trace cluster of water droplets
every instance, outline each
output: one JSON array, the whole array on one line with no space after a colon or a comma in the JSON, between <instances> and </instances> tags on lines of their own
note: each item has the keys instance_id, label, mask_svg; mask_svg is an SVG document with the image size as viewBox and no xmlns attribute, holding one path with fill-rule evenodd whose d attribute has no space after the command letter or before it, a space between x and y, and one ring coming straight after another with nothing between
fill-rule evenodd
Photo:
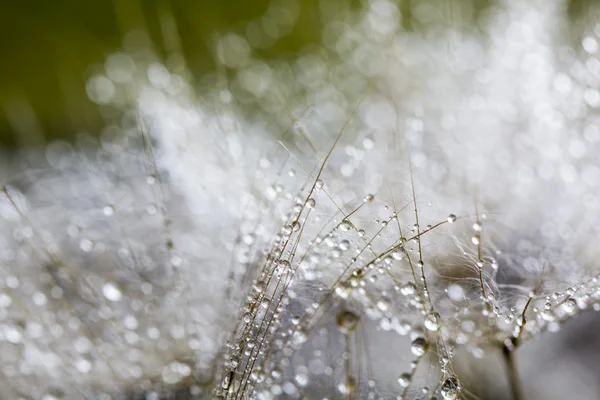
<instances>
[{"instance_id":1,"label":"cluster of water droplets","mask_svg":"<svg viewBox=\"0 0 600 400\"><path fill-rule=\"evenodd\" d=\"M0 257L0 347L9 394L54 400L92 391L105 400L125 391L157 398L184 392L191 398L214 395L224 399L321 397L458 399L469 383L455 369L455 354L464 348L470 357L481 358L499 347L515 352L523 342L560 326L588 309L600 310L600 295L593 248L585 243L599 231L593 222L599 214L595 191L600 183L600 169L593 155L600 137L595 110L599 107L598 28L585 33L577 48L556 40L560 7L539 7L538 1L493 6L481 21L486 34L445 19L430 21L421 13L422 35L404 31L396 3L378 0L359 11L334 11L325 0L319 10L326 19L322 48L303 51L295 61L266 63L253 54L256 36L226 35L217 42L218 59L234 77L227 89L215 83L218 77L208 76L198 95L182 57L173 54L164 64L147 48L135 45L145 38L136 32L126 38L124 51L111 55L86 86L89 95L112 119L97 139L83 135L75 146L57 141L40 154L25 156L2 175ZM556 60L548 55L553 46L560 50ZM269 30L269 23L260 20L260 29Z\"/></svg>"}]
</instances>

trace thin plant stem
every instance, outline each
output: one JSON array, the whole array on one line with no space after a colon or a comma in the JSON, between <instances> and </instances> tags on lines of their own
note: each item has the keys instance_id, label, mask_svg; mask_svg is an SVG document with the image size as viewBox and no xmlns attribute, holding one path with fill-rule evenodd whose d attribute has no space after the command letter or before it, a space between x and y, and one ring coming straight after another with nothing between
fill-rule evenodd
<instances>
[{"instance_id":1,"label":"thin plant stem","mask_svg":"<svg viewBox=\"0 0 600 400\"><path fill-rule=\"evenodd\" d=\"M503 345L502 351L503 357L505 363L508 381L512 397L513 400L524 400L522 389L516 366L514 355L514 349L510 349L507 345Z\"/></svg>"}]
</instances>

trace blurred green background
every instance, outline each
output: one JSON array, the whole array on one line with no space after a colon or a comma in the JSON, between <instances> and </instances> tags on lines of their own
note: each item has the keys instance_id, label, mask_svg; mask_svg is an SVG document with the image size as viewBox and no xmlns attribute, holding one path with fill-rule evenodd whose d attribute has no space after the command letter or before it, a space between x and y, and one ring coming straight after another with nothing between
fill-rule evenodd
<instances>
[{"instance_id":1,"label":"blurred green background","mask_svg":"<svg viewBox=\"0 0 600 400\"><path fill-rule=\"evenodd\" d=\"M7 145L37 144L49 138L70 138L76 131L87 130L91 132L98 129L101 122L96 105L87 99L85 85L91 64L103 62L106 56L123 47L122 40L126 33L135 29L147 31L159 54L164 53L170 44L164 33L172 29L177 32L182 51L193 74L199 76L215 67L210 47L213 34L238 28L242 30L245 22L261 17L269 7L269 0L112 0L69 0L41 1L2 1L0 5L0 53L4 56L0 66L0 143ZM316 0L301 0L300 14L293 30L267 50L265 55L296 51L305 44L318 41L320 30Z\"/></svg>"},{"instance_id":2,"label":"blurred green background","mask_svg":"<svg viewBox=\"0 0 600 400\"><path fill-rule=\"evenodd\" d=\"M0 53L3 57L0 63L0 144L6 146L36 145L52 138L69 138L79 131L97 132L102 123L97 106L87 99L85 85L92 64L103 62L107 55L121 48L124 35L135 28L148 32L159 54L164 54L174 41L165 32L176 32L176 40L194 76L200 76L215 67L211 50L212 37L216 34L233 30L244 34L246 22L262 17L269 9L270 0L66 0L34 0L24 1L2 0L0 4ZM319 42L321 25L318 0L290 0L285 2L298 10L298 17L293 29L285 36L259 52L265 57L277 57L297 51L307 44ZM407 31L413 29L411 10L420 0L397 0L402 14L402 24ZM470 2L475 13L489 6L493 0L433 0L440 10L452 5L453 1ZM572 16L584 14L587 6L595 0L571 0L567 5ZM322 0L341 8L360 6L361 0Z\"/></svg>"}]
</instances>

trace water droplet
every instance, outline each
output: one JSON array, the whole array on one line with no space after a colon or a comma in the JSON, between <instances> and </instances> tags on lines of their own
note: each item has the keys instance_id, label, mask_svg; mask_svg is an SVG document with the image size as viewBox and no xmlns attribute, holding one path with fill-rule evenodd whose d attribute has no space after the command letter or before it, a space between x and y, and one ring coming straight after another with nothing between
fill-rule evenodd
<instances>
[{"instance_id":1,"label":"water droplet","mask_svg":"<svg viewBox=\"0 0 600 400\"><path fill-rule=\"evenodd\" d=\"M16 326L9 325L5 325L3 331L5 340L13 344L17 344L21 342L23 336L20 328Z\"/></svg>"},{"instance_id":2,"label":"water droplet","mask_svg":"<svg viewBox=\"0 0 600 400\"><path fill-rule=\"evenodd\" d=\"M92 251L93 247L93 242L88 239L82 239L80 242L80 247L82 251L87 252L88 252Z\"/></svg>"},{"instance_id":3,"label":"water droplet","mask_svg":"<svg viewBox=\"0 0 600 400\"><path fill-rule=\"evenodd\" d=\"M424 324L427 329L431 331L437 331L439 328L439 321L440 317L438 313L434 312L430 312L432 313L427 314L424 321Z\"/></svg>"},{"instance_id":4,"label":"water droplet","mask_svg":"<svg viewBox=\"0 0 600 400\"><path fill-rule=\"evenodd\" d=\"M416 285L412 282L408 282L404 284L400 289L401 294L405 296L409 296L415 294L416 290Z\"/></svg>"},{"instance_id":5,"label":"water droplet","mask_svg":"<svg viewBox=\"0 0 600 400\"><path fill-rule=\"evenodd\" d=\"M77 370L85 374L87 374L92 368L92 363L84 358L80 358L75 362L75 366Z\"/></svg>"},{"instance_id":6,"label":"water droplet","mask_svg":"<svg viewBox=\"0 0 600 400\"><path fill-rule=\"evenodd\" d=\"M291 225L294 232L295 232L299 231L301 227L301 223L298 221L296 220L291 223Z\"/></svg>"},{"instance_id":7,"label":"water droplet","mask_svg":"<svg viewBox=\"0 0 600 400\"><path fill-rule=\"evenodd\" d=\"M231 371L229 373L225 375L221 383L221 388L225 390L228 390L231 384L234 377L234 373L235 372Z\"/></svg>"},{"instance_id":8,"label":"water droplet","mask_svg":"<svg viewBox=\"0 0 600 400\"><path fill-rule=\"evenodd\" d=\"M180 381L191 374L191 368L186 364L178 362L173 362L163 368L162 373L162 378L164 383L169 384L174 384Z\"/></svg>"},{"instance_id":9,"label":"water droplet","mask_svg":"<svg viewBox=\"0 0 600 400\"><path fill-rule=\"evenodd\" d=\"M293 231L293 227L291 224L287 224L282 227L282 233L287 236L291 235L291 234Z\"/></svg>"},{"instance_id":10,"label":"water droplet","mask_svg":"<svg viewBox=\"0 0 600 400\"><path fill-rule=\"evenodd\" d=\"M453 223L457 220L457 216L453 214L449 214L447 218L447 220L449 223Z\"/></svg>"},{"instance_id":11,"label":"water droplet","mask_svg":"<svg viewBox=\"0 0 600 400\"><path fill-rule=\"evenodd\" d=\"M315 199L313 198L309 198L306 202L306 207L311 209L315 207L316 203Z\"/></svg>"},{"instance_id":12,"label":"water droplet","mask_svg":"<svg viewBox=\"0 0 600 400\"><path fill-rule=\"evenodd\" d=\"M343 220L341 224L340 225L340 229L343 231L349 231L352 227L351 223L347 220Z\"/></svg>"},{"instance_id":13,"label":"water droplet","mask_svg":"<svg viewBox=\"0 0 600 400\"><path fill-rule=\"evenodd\" d=\"M442 396L445 400L457 400L461 389L459 382L455 377L448 377L444 382L441 387L440 392Z\"/></svg>"},{"instance_id":14,"label":"water droplet","mask_svg":"<svg viewBox=\"0 0 600 400\"><path fill-rule=\"evenodd\" d=\"M353 312L348 310L344 310L338 314L337 319L337 323L340 330L344 333L348 333L356 329L359 321L359 316Z\"/></svg>"},{"instance_id":15,"label":"water droplet","mask_svg":"<svg viewBox=\"0 0 600 400\"><path fill-rule=\"evenodd\" d=\"M4 308L9 307L12 303L13 302L12 297L4 293L0 293L0 308Z\"/></svg>"},{"instance_id":16,"label":"water droplet","mask_svg":"<svg viewBox=\"0 0 600 400\"><path fill-rule=\"evenodd\" d=\"M378 309L382 311L386 311L390 309L391 303L390 305L390 300L387 298L382 298L376 304ZM375 275L371 275L370 278L376 278L376 276Z\"/></svg>"},{"instance_id":17,"label":"water droplet","mask_svg":"<svg viewBox=\"0 0 600 400\"><path fill-rule=\"evenodd\" d=\"M265 289L265 282L263 281L257 281L254 285L254 291L257 293L262 293Z\"/></svg>"},{"instance_id":18,"label":"water droplet","mask_svg":"<svg viewBox=\"0 0 600 400\"><path fill-rule=\"evenodd\" d=\"M403 251L399 249L397 250L396 250L391 254L394 259L397 260L402 260L404 257L404 251Z\"/></svg>"},{"instance_id":19,"label":"water droplet","mask_svg":"<svg viewBox=\"0 0 600 400\"><path fill-rule=\"evenodd\" d=\"M403 373L399 376L398 381L399 385L404 388L408 387L410 385L411 381L412 378L410 373Z\"/></svg>"},{"instance_id":20,"label":"water droplet","mask_svg":"<svg viewBox=\"0 0 600 400\"><path fill-rule=\"evenodd\" d=\"M350 285L343 283L342 283L335 287L335 294L341 298L343 299L347 299L348 298L350 294L352 289Z\"/></svg>"},{"instance_id":21,"label":"water droplet","mask_svg":"<svg viewBox=\"0 0 600 400\"><path fill-rule=\"evenodd\" d=\"M299 345L304 344L308 340L308 336L306 332L305 331L301 329L301 330L294 331L293 338L294 344Z\"/></svg>"},{"instance_id":22,"label":"water droplet","mask_svg":"<svg viewBox=\"0 0 600 400\"><path fill-rule=\"evenodd\" d=\"M562 304L561 307L565 312L570 314L576 311L577 307L577 303L575 299L571 298L567 298Z\"/></svg>"},{"instance_id":23,"label":"water droplet","mask_svg":"<svg viewBox=\"0 0 600 400\"><path fill-rule=\"evenodd\" d=\"M307 374L303 373L297 373L294 378L299 387L303 387L307 385L309 381L309 378Z\"/></svg>"},{"instance_id":24,"label":"water droplet","mask_svg":"<svg viewBox=\"0 0 600 400\"><path fill-rule=\"evenodd\" d=\"M426 353L428 345L424 337L418 337L413 340L413 341L411 345L411 351L415 356L420 357L424 355Z\"/></svg>"},{"instance_id":25,"label":"water droplet","mask_svg":"<svg viewBox=\"0 0 600 400\"><path fill-rule=\"evenodd\" d=\"M122 297L122 293L120 290L115 284L108 282L103 285L102 290L103 295L109 300L115 302L119 301Z\"/></svg>"}]
</instances>

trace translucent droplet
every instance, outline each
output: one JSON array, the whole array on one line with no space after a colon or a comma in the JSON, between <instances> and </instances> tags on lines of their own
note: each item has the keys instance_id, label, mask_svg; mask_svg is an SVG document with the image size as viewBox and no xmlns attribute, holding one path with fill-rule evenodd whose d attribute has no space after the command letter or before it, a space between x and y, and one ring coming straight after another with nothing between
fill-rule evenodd
<instances>
[{"instance_id":1,"label":"translucent droplet","mask_svg":"<svg viewBox=\"0 0 600 400\"><path fill-rule=\"evenodd\" d=\"M354 393L356 389L356 382L354 378L350 376L344 378L338 385L337 387L339 392L344 395L348 395Z\"/></svg>"},{"instance_id":2,"label":"translucent droplet","mask_svg":"<svg viewBox=\"0 0 600 400\"><path fill-rule=\"evenodd\" d=\"M405 296L409 296L415 294L416 290L416 285L412 282L407 282L400 288L400 292Z\"/></svg>"},{"instance_id":3,"label":"translucent droplet","mask_svg":"<svg viewBox=\"0 0 600 400\"><path fill-rule=\"evenodd\" d=\"M122 292L119 289L115 284L108 282L110 283L105 283L102 288L102 292L105 297L109 300L115 302L121 300L122 296Z\"/></svg>"},{"instance_id":4,"label":"translucent droplet","mask_svg":"<svg viewBox=\"0 0 600 400\"><path fill-rule=\"evenodd\" d=\"M448 377L444 382L441 387L440 392L442 396L445 400L457 400L461 389L459 382L455 377Z\"/></svg>"},{"instance_id":5,"label":"translucent droplet","mask_svg":"<svg viewBox=\"0 0 600 400\"><path fill-rule=\"evenodd\" d=\"M5 325L4 328L4 339L10 343L15 344L17 344L21 342L23 336L21 328L16 326L9 325Z\"/></svg>"},{"instance_id":6,"label":"translucent droplet","mask_svg":"<svg viewBox=\"0 0 600 400\"><path fill-rule=\"evenodd\" d=\"M577 304L576 300L572 298L568 298L562 303L561 308L567 313L574 313L577 308Z\"/></svg>"},{"instance_id":7,"label":"translucent droplet","mask_svg":"<svg viewBox=\"0 0 600 400\"><path fill-rule=\"evenodd\" d=\"M449 223L453 223L457 220L457 216L453 214L449 214L447 218L447 220Z\"/></svg>"},{"instance_id":8,"label":"translucent droplet","mask_svg":"<svg viewBox=\"0 0 600 400\"><path fill-rule=\"evenodd\" d=\"M348 298L350 294L352 289L350 285L343 283L335 287L335 294L341 298L343 299L347 299Z\"/></svg>"},{"instance_id":9,"label":"translucent droplet","mask_svg":"<svg viewBox=\"0 0 600 400\"><path fill-rule=\"evenodd\" d=\"M265 289L265 282L263 281L257 281L254 285L254 291L257 293L262 293Z\"/></svg>"},{"instance_id":10,"label":"translucent droplet","mask_svg":"<svg viewBox=\"0 0 600 400\"><path fill-rule=\"evenodd\" d=\"M415 356L420 357L424 355L426 353L428 345L424 337L418 337L413 340L413 341L411 345L411 351Z\"/></svg>"},{"instance_id":11,"label":"translucent droplet","mask_svg":"<svg viewBox=\"0 0 600 400\"><path fill-rule=\"evenodd\" d=\"M359 320L359 316L353 312L348 310L344 310L338 314L337 319L337 323L339 328L342 332L347 333L355 330L358 324Z\"/></svg>"},{"instance_id":12,"label":"translucent droplet","mask_svg":"<svg viewBox=\"0 0 600 400\"><path fill-rule=\"evenodd\" d=\"M90 100L100 105L109 103L112 99L116 91L114 83L106 77L101 75L97 75L89 79L86 84L86 91Z\"/></svg>"},{"instance_id":13,"label":"translucent droplet","mask_svg":"<svg viewBox=\"0 0 600 400\"><path fill-rule=\"evenodd\" d=\"M291 225L294 232L295 232L299 231L301 227L301 223L298 221L293 221Z\"/></svg>"},{"instance_id":14,"label":"translucent droplet","mask_svg":"<svg viewBox=\"0 0 600 400\"><path fill-rule=\"evenodd\" d=\"M79 359L75 361L75 366L77 370L85 374L87 374L92 368L92 363L84 358Z\"/></svg>"},{"instance_id":15,"label":"translucent droplet","mask_svg":"<svg viewBox=\"0 0 600 400\"><path fill-rule=\"evenodd\" d=\"M164 383L169 384L174 384L180 381L191 374L191 368L186 364L178 362L173 362L163 368L162 373L162 378Z\"/></svg>"},{"instance_id":16,"label":"translucent droplet","mask_svg":"<svg viewBox=\"0 0 600 400\"><path fill-rule=\"evenodd\" d=\"M437 331L439 328L439 321L440 317L438 313L434 312L427 314L424 321L424 324L427 329L431 331Z\"/></svg>"},{"instance_id":17,"label":"translucent droplet","mask_svg":"<svg viewBox=\"0 0 600 400\"><path fill-rule=\"evenodd\" d=\"M343 220L341 224L340 225L340 229L343 231L349 231L352 227L351 223L347 220Z\"/></svg>"},{"instance_id":18,"label":"translucent droplet","mask_svg":"<svg viewBox=\"0 0 600 400\"><path fill-rule=\"evenodd\" d=\"M402 260L404 257L404 252L401 250L396 250L390 255L396 260Z\"/></svg>"},{"instance_id":19,"label":"translucent droplet","mask_svg":"<svg viewBox=\"0 0 600 400\"><path fill-rule=\"evenodd\" d=\"M234 372L232 370L230 373L225 375L221 383L221 388L227 390L228 390L232 382L234 376Z\"/></svg>"},{"instance_id":20,"label":"translucent droplet","mask_svg":"<svg viewBox=\"0 0 600 400\"><path fill-rule=\"evenodd\" d=\"M139 324L136 318L132 315L129 315L124 318L124 324L125 328L132 330L134 330L138 328Z\"/></svg>"},{"instance_id":21,"label":"translucent droplet","mask_svg":"<svg viewBox=\"0 0 600 400\"><path fill-rule=\"evenodd\" d=\"M92 251L93 247L93 242L88 239L82 239L80 242L80 246L81 250L85 252L89 252Z\"/></svg>"},{"instance_id":22,"label":"translucent droplet","mask_svg":"<svg viewBox=\"0 0 600 400\"><path fill-rule=\"evenodd\" d=\"M390 305L390 300L387 298L382 298L376 304L378 309L382 311L386 311L390 309L391 303ZM370 278L376 278L376 276L375 275L371 275Z\"/></svg>"},{"instance_id":23,"label":"translucent droplet","mask_svg":"<svg viewBox=\"0 0 600 400\"><path fill-rule=\"evenodd\" d=\"M309 198L306 202L306 206L311 209L315 207L316 203L315 199L311 198Z\"/></svg>"},{"instance_id":24,"label":"translucent droplet","mask_svg":"<svg viewBox=\"0 0 600 400\"><path fill-rule=\"evenodd\" d=\"M243 319L244 323L248 324L249 323L252 321L252 314L250 312L246 312L245 314L244 312Z\"/></svg>"},{"instance_id":25,"label":"translucent droplet","mask_svg":"<svg viewBox=\"0 0 600 400\"><path fill-rule=\"evenodd\" d=\"M306 332L305 331L301 329L301 330L294 331L293 338L294 343L298 345L304 344L308 340L308 336Z\"/></svg>"},{"instance_id":26,"label":"translucent droplet","mask_svg":"<svg viewBox=\"0 0 600 400\"><path fill-rule=\"evenodd\" d=\"M4 293L0 293L0 308L4 308L9 307L12 303L13 302L12 297Z\"/></svg>"},{"instance_id":27,"label":"translucent droplet","mask_svg":"<svg viewBox=\"0 0 600 400\"><path fill-rule=\"evenodd\" d=\"M307 374L303 373L297 373L294 378L298 386L302 387L306 386L309 382L309 377Z\"/></svg>"},{"instance_id":28,"label":"translucent droplet","mask_svg":"<svg viewBox=\"0 0 600 400\"><path fill-rule=\"evenodd\" d=\"M411 381L412 378L410 373L403 373L399 376L398 381L399 385L404 388L408 387L410 385Z\"/></svg>"}]
</instances>

